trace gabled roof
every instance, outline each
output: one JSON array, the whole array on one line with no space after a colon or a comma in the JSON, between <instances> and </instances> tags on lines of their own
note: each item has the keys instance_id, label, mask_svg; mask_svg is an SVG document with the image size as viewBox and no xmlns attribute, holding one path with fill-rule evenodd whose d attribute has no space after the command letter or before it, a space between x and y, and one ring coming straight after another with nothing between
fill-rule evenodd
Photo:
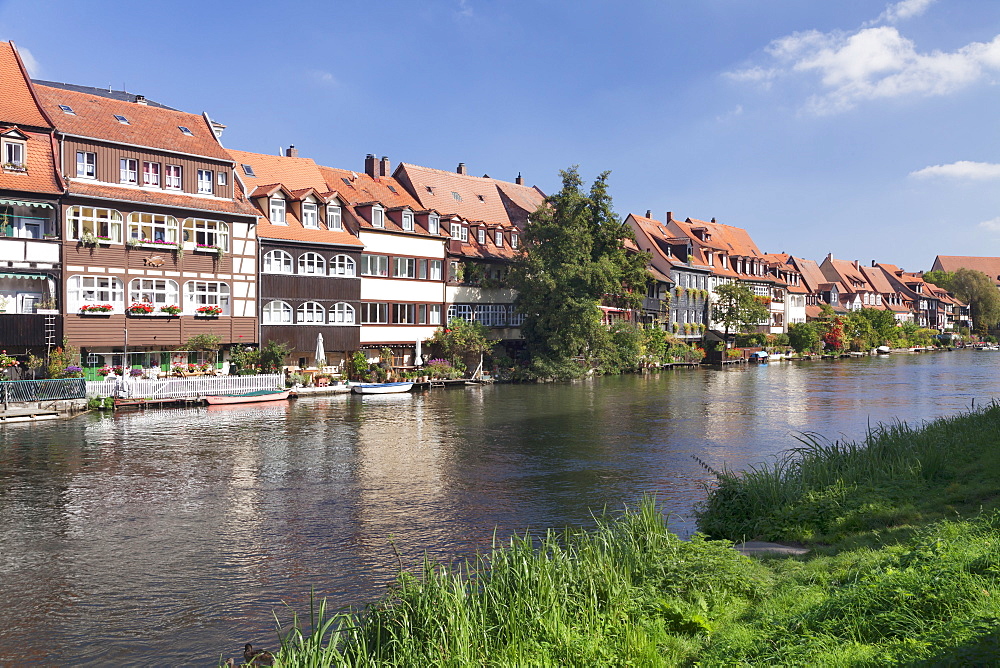
<instances>
[{"instance_id":1,"label":"gabled roof","mask_svg":"<svg viewBox=\"0 0 1000 668\"><path fill-rule=\"evenodd\" d=\"M0 95L0 123L50 129L54 126L41 107L32 88L28 74L12 42L0 42L0 82L2 82L2 95Z\"/></svg>"},{"instance_id":2,"label":"gabled roof","mask_svg":"<svg viewBox=\"0 0 1000 668\"><path fill-rule=\"evenodd\" d=\"M789 256L789 261L799 272L802 276L803 282L809 293L816 294L822 291L820 286L828 281L819 267L817 262L793 256Z\"/></svg>"},{"instance_id":3,"label":"gabled roof","mask_svg":"<svg viewBox=\"0 0 1000 668\"><path fill-rule=\"evenodd\" d=\"M399 181L410 184L412 195L420 202L420 207L450 214L456 214L469 221L509 224L513 221L501 197L498 182L488 177L479 177L409 164L401 163L393 173ZM509 183L506 190L507 198L531 212L539 207L530 205L535 201L540 205L544 197L536 188L537 195L532 195L529 188Z\"/></svg>"},{"instance_id":4,"label":"gabled roof","mask_svg":"<svg viewBox=\"0 0 1000 668\"><path fill-rule=\"evenodd\" d=\"M651 253L650 265L655 269L669 275L670 269L675 266L681 266L685 264L670 251L670 236L660 221L654 219L633 214L629 214L624 221L632 228L638 249Z\"/></svg>"},{"instance_id":5,"label":"gabled roof","mask_svg":"<svg viewBox=\"0 0 1000 668\"><path fill-rule=\"evenodd\" d=\"M204 116L77 91L37 84L34 88L44 109L59 131L65 134L116 143L208 158L231 163L231 158L219 143ZM69 106L74 113L67 113L60 109L60 105ZM191 135L184 134L180 127L189 128ZM116 115L124 117L128 122L124 123L116 119Z\"/></svg>"},{"instance_id":6,"label":"gabled roof","mask_svg":"<svg viewBox=\"0 0 1000 668\"><path fill-rule=\"evenodd\" d=\"M732 255L744 257L760 257L764 256L745 229L714 222L708 222L691 218L681 221L671 218L671 220L683 234L694 240L698 244L712 248L722 250ZM705 229L711 237L707 240L701 240L695 230Z\"/></svg>"},{"instance_id":7,"label":"gabled roof","mask_svg":"<svg viewBox=\"0 0 1000 668\"><path fill-rule=\"evenodd\" d=\"M363 172L357 172L323 166L319 166L328 190L336 190L341 198L350 205L378 203L386 208L391 208L407 206L416 211L423 211L434 207L425 207L417 200L395 179L391 177L374 178Z\"/></svg>"},{"instance_id":8,"label":"gabled roof","mask_svg":"<svg viewBox=\"0 0 1000 668\"><path fill-rule=\"evenodd\" d=\"M877 266L873 267L861 266L860 268L871 286L878 292L882 294L890 294L898 292L892 285L882 268Z\"/></svg>"},{"instance_id":9,"label":"gabled roof","mask_svg":"<svg viewBox=\"0 0 1000 668\"><path fill-rule=\"evenodd\" d=\"M13 172L0 169L0 189L21 192L55 195L63 193L63 186L56 172L54 154L55 156L54 136L47 132L31 132L20 129L20 134L25 136L26 160L26 172ZM0 126L0 134L2 134L4 126Z\"/></svg>"},{"instance_id":10,"label":"gabled roof","mask_svg":"<svg viewBox=\"0 0 1000 668\"><path fill-rule=\"evenodd\" d=\"M869 283L859 264L851 261L834 259L830 253L820 266L823 273L828 280L840 282L846 293L856 293L862 291L877 292Z\"/></svg>"},{"instance_id":11,"label":"gabled roof","mask_svg":"<svg viewBox=\"0 0 1000 668\"><path fill-rule=\"evenodd\" d=\"M1000 257L958 256L948 256L938 255L935 259L932 269L949 272L954 272L959 269L964 268L984 273L1000 287Z\"/></svg>"}]
</instances>

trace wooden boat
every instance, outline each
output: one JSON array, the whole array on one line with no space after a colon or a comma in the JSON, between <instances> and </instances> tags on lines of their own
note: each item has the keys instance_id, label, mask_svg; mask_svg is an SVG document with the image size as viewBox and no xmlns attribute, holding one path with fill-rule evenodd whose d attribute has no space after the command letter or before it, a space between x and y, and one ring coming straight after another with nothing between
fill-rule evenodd
<instances>
[{"instance_id":1,"label":"wooden boat","mask_svg":"<svg viewBox=\"0 0 1000 668\"><path fill-rule=\"evenodd\" d=\"M213 395L206 395L204 398L209 405L252 403L288 400L290 389L281 390L273 389L271 390L262 390L240 393Z\"/></svg>"},{"instance_id":2,"label":"wooden boat","mask_svg":"<svg viewBox=\"0 0 1000 668\"><path fill-rule=\"evenodd\" d=\"M359 394L383 394L402 393L409 392L413 386L413 382L394 382L392 383L367 383L355 384L351 386L353 392Z\"/></svg>"}]
</instances>

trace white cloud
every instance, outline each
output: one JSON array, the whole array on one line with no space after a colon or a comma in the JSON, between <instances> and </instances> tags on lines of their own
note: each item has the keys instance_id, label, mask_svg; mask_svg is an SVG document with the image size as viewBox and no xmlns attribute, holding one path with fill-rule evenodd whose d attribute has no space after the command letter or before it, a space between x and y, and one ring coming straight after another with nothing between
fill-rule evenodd
<instances>
[{"instance_id":1,"label":"white cloud","mask_svg":"<svg viewBox=\"0 0 1000 668\"><path fill-rule=\"evenodd\" d=\"M816 114L828 114L846 111L866 101L914 96L937 96L949 94L982 80L991 72L1000 70L1000 35L988 43L974 42L951 52L920 52L913 41L902 35L895 26L869 24L852 32L838 31L825 33L813 30L795 33L775 40L764 49L773 62L768 65L755 64L727 75L731 78L768 87L780 78L807 75L817 77L819 90L806 101L805 109ZM880 19L891 21L918 16L935 0L905 0L889 7Z\"/></svg>"},{"instance_id":2,"label":"white cloud","mask_svg":"<svg viewBox=\"0 0 1000 668\"><path fill-rule=\"evenodd\" d=\"M473 9L469 4L469 0L459 0L458 3L459 8L457 14L459 16L468 18L473 16Z\"/></svg>"},{"instance_id":3,"label":"white cloud","mask_svg":"<svg viewBox=\"0 0 1000 668\"><path fill-rule=\"evenodd\" d=\"M979 228L984 229L991 232L1000 232L1000 217L981 222L978 225Z\"/></svg>"},{"instance_id":4,"label":"white cloud","mask_svg":"<svg viewBox=\"0 0 1000 668\"><path fill-rule=\"evenodd\" d=\"M723 114L716 116L716 122L725 122L742 115L744 110L742 105L737 105L735 108Z\"/></svg>"},{"instance_id":5,"label":"white cloud","mask_svg":"<svg viewBox=\"0 0 1000 668\"><path fill-rule=\"evenodd\" d=\"M1000 164L966 161L960 161L948 164L929 166L910 173L909 177L920 178L936 178L940 177L979 181L1000 179Z\"/></svg>"},{"instance_id":6,"label":"white cloud","mask_svg":"<svg viewBox=\"0 0 1000 668\"><path fill-rule=\"evenodd\" d=\"M21 58L28 73L31 78L40 78L42 69L38 61L28 49L24 47L18 46L17 51Z\"/></svg>"}]
</instances>

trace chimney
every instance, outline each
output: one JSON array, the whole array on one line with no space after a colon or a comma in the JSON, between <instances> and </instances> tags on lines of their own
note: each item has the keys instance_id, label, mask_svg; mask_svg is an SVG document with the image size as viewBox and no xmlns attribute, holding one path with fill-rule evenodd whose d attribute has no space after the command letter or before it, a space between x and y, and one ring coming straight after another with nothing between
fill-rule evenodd
<instances>
[{"instance_id":1,"label":"chimney","mask_svg":"<svg viewBox=\"0 0 1000 668\"><path fill-rule=\"evenodd\" d=\"M134 102L141 105L145 105L147 104L146 99L144 95L136 95L135 98Z\"/></svg>"},{"instance_id":2,"label":"chimney","mask_svg":"<svg viewBox=\"0 0 1000 668\"><path fill-rule=\"evenodd\" d=\"M877 265L876 260L872 259L874 260L871 260L871 265L872 267L876 267Z\"/></svg>"},{"instance_id":3,"label":"chimney","mask_svg":"<svg viewBox=\"0 0 1000 668\"><path fill-rule=\"evenodd\" d=\"M518 185L524 185L524 180L520 172L519 172L514 182Z\"/></svg>"},{"instance_id":4,"label":"chimney","mask_svg":"<svg viewBox=\"0 0 1000 668\"><path fill-rule=\"evenodd\" d=\"M652 210L647 210L646 213L645 217L649 219L651 219L652 212L650 211Z\"/></svg>"},{"instance_id":5,"label":"chimney","mask_svg":"<svg viewBox=\"0 0 1000 668\"><path fill-rule=\"evenodd\" d=\"M386 156L382 156L380 161L379 172L380 176L385 177L389 177L391 172L391 164L389 158Z\"/></svg>"},{"instance_id":6,"label":"chimney","mask_svg":"<svg viewBox=\"0 0 1000 668\"><path fill-rule=\"evenodd\" d=\"M465 175L467 174L465 162L460 162L458 165L456 172L461 175Z\"/></svg>"},{"instance_id":7,"label":"chimney","mask_svg":"<svg viewBox=\"0 0 1000 668\"><path fill-rule=\"evenodd\" d=\"M856 269L860 269L860 267L859 260L856 259L853 263Z\"/></svg>"},{"instance_id":8,"label":"chimney","mask_svg":"<svg viewBox=\"0 0 1000 668\"><path fill-rule=\"evenodd\" d=\"M285 157L299 157L299 153L297 147L296 149L294 145L290 145L285 152Z\"/></svg>"},{"instance_id":9,"label":"chimney","mask_svg":"<svg viewBox=\"0 0 1000 668\"><path fill-rule=\"evenodd\" d=\"M365 173L374 179L377 175L376 160L374 154L367 154L365 160Z\"/></svg>"},{"instance_id":10,"label":"chimney","mask_svg":"<svg viewBox=\"0 0 1000 668\"><path fill-rule=\"evenodd\" d=\"M716 219L717 218L713 217L710 222L712 223L716 223Z\"/></svg>"}]
</instances>

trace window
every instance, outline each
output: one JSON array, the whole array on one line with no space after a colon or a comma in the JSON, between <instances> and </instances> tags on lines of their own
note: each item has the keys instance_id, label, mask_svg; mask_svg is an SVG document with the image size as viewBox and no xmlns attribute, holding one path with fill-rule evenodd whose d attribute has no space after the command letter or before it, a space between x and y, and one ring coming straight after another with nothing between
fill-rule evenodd
<instances>
[{"instance_id":1,"label":"window","mask_svg":"<svg viewBox=\"0 0 1000 668\"><path fill-rule=\"evenodd\" d=\"M76 170L76 176L80 178L85 178L96 179L96 153L81 151L77 151L76 156L77 165Z\"/></svg>"},{"instance_id":2,"label":"window","mask_svg":"<svg viewBox=\"0 0 1000 668\"><path fill-rule=\"evenodd\" d=\"M261 323L264 324L292 324L292 308L285 301L275 300L263 305Z\"/></svg>"},{"instance_id":3,"label":"window","mask_svg":"<svg viewBox=\"0 0 1000 668\"><path fill-rule=\"evenodd\" d=\"M67 235L69 239L78 240L88 233L99 238L107 239L115 243L122 243L123 219L122 214L115 210L99 208L74 206L67 210Z\"/></svg>"},{"instance_id":4,"label":"window","mask_svg":"<svg viewBox=\"0 0 1000 668\"><path fill-rule=\"evenodd\" d=\"M271 223L283 225L287 224L285 216L285 200L278 198L270 198L270 217L269 219Z\"/></svg>"},{"instance_id":5,"label":"window","mask_svg":"<svg viewBox=\"0 0 1000 668\"><path fill-rule=\"evenodd\" d=\"M320 303L313 301L303 303L298 308L296 321L300 324L304 323L317 324L326 324L326 310Z\"/></svg>"},{"instance_id":6,"label":"window","mask_svg":"<svg viewBox=\"0 0 1000 668\"><path fill-rule=\"evenodd\" d=\"M431 213L428 218L428 232L433 235L438 235L440 231L440 220L437 214Z\"/></svg>"},{"instance_id":7,"label":"window","mask_svg":"<svg viewBox=\"0 0 1000 668\"><path fill-rule=\"evenodd\" d=\"M460 239L466 243L468 240L468 228L460 223L452 223L450 227L450 234L453 239Z\"/></svg>"},{"instance_id":8,"label":"window","mask_svg":"<svg viewBox=\"0 0 1000 668\"><path fill-rule=\"evenodd\" d=\"M308 252L299 256L298 263L298 273L305 275L326 275L326 260L320 255L313 252Z\"/></svg>"},{"instance_id":9,"label":"window","mask_svg":"<svg viewBox=\"0 0 1000 668\"><path fill-rule=\"evenodd\" d=\"M229 315L230 289L228 284L222 282L200 281L190 281L185 284L184 305L186 312L195 313L197 307L209 305L221 307L223 315Z\"/></svg>"},{"instance_id":10,"label":"window","mask_svg":"<svg viewBox=\"0 0 1000 668\"><path fill-rule=\"evenodd\" d=\"M511 233L511 248L516 249L518 248L519 242L519 235L515 233Z\"/></svg>"},{"instance_id":11,"label":"window","mask_svg":"<svg viewBox=\"0 0 1000 668\"><path fill-rule=\"evenodd\" d=\"M129 303L140 302L152 304L156 307L179 305L179 294L178 285L175 281L167 279L154 279L140 278L132 280L129 284Z\"/></svg>"},{"instance_id":12,"label":"window","mask_svg":"<svg viewBox=\"0 0 1000 668\"><path fill-rule=\"evenodd\" d=\"M207 170L199 169L197 172L197 180L198 188L197 192L200 194L206 194L210 195L214 193L213 183L214 175L212 170Z\"/></svg>"},{"instance_id":13,"label":"window","mask_svg":"<svg viewBox=\"0 0 1000 668\"><path fill-rule=\"evenodd\" d=\"M327 217L326 221L328 229L338 231L343 230L342 217L342 211L340 206L332 204L327 206Z\"/></svg>"},{"instance_id":14,"label":"window","mask_svg":"<svg viewBox=\"0 0 1000 668\"><path fill-rule=\"evenodd\" d=\"M65 113L69 115L76 115L74 110L73 110L71 106L67 105L58 105L59 109Z\"/></svg>"},{"instance_id":15,"label":"window","mask_svg":"<svg viewBox=\"0 0 1000 668\"><path fill-rule=\"evenodd\" d=\"M165 170L165 187L168 189L180 190L182 187L182 167L179 165L166 165Z\"/></svg>"},{"instance_id":16,"label":"window","mask_svg":"<svg viewBox=\"0 0 1000 668\"><path fill-rule=\"evenodd\" d=\"M356 275L356 268L355 261L350 256L344 255L337 255L330 261L330 275L334 276L353 277Z\"/></svg>"},{"instance_id":17,"label":"window","mask_svg":"<svg viewBox=\"0 0 1000 668\"><path fill-rule=\"evenodd\" d=\"M3 159L4 165L10 169L21 170L25 169L25 143L10 141L4 141Z\"/></svg>"},{"instance_id":18,"label":"window","mask_svg":"<svg viewBox=\"0 0 1000 668\"><path fill-rule=\"evenodd\" d=\"M477 240L479 244L485 244L486 238L486 233L485 228L481 227L477 229Z\"/></svg>"},{"instance_id":19,"label":"window","mask_svg":"<svg viewBox=\"0 0 1000 668\"><path fill-rule=\"evenodd\" d=\"M329 323L339 325L353 325L355 322L355 315L354 308L349 304L343 302L339 302L330 309L329 316Z\"/></svg>"},{"instance_id":20,"label":"window","mask_svg":"<svg viewBox=\"0 0 1000 668\"><path fill-rule=\"evenodd\" d=\"M293 274L293 265L292 256L287 252L280 250L272 250L265 254L263 260L262 272L268 273Z\"/></svg>"},{"instance_id":21,"label":"window","mask_svg":"<svg viewBox=\"0 0 1000 668\"><path fill-rule=\"evenodd\" d=\"M427 259L422 259L417 262L417 278L422 280L426 280L427 276Z\"/></svg>"},{"instance_id":22,"label":"window","mask_svg":"<svg viewBox=\"0 0 1000 668\"><path fill-rule=\"evenodd\" d=\"M432 304L428 306L428 324L435 325L441 325L441 304Z\"/></svg>"},{"instance_id":23,"label":"window","mask_svg":"<svg viewBox=\"0 0 1000 668\"><path fill-rule=\"evenodd\" d=\"M138 161L135 159L122 158L120 161L120 179L121 183L130 184L138 184Z\"/></svg>"},{"instance_id":24,"label":"window","mask_svg":"<svg viewBox=\"0 0 1000 668\"><path fill-rule=\"evenodd\" d=\"M494 237L495 245L498 247L503 247L504 243L503 236L503 231L500 229L495 230Z\"/></svg>"},{"instance_id":25,"label":"window","mask_svg":"<svg viewBox=\"0 0 1000 668\"><path fill-rule=\"evenodd\" d=\"M361 265L361 276L388 276L388 256L372 255L363 254Z\"/></svg>"},{"instance_id":26,"label":"window","mask_svg":"<svg viewBox=\"0 0 1000 668\"><path fill-rule=\"evenodd\" d=\"M87 304L111 304L117 312L124 310L124 293L122 281L117 277L76 275L68 278L68 312L77 312L81 306Z\"/></svg>"},{"instance_id":27,"label":"window","mask_svg":"<svg viewBox=\"0 0 1000 668\"><path fill-rule=\"evenodd\" d=\"M176 244L178 240L178 222L174 217L157 214L143 213L131 213L128 218L128 238L142 242L152 243Z\"/></svg>"},{"instance_id":28,"label":"window","mask_svg":"<svg viewBox=\"0 0 1000 668\"><path fill-rule=\"evenodd\" d=\"M310 203L304 202L302 205L302 223L304 227L314 228L318 228L318 218L317 205L314 203Z\"/></svg>"},{"instance_id":29,"label":"window","mask_svg":"<svg viewBox=\"0 0 1000 668\"><path fill-rule=\"evenodd\" d=\"M130 125L130 123L126 117L122 115L116 114L115 113L114 117L119 123L127 125Z\"/></svg>"},{"instance_id":30,"label":"window","mask_svg":"<svg viewBox=\"0 0 1000 668\"><path fill-rule=\"evenodd\" d=\"M226 186L228 182L227 172L220 170L217 174L217 184L220 186Z\"/></svg>"},{"instance_id":31,"label":"window","mask_svg":"<svg viewBox=\"0 0 1000 668\"><path fill-rule=\"evenodd\" d=\"M214 247L221 248L223 252L229 252L229 238L228 225L220 221L190 218L184 221L183 241L188 242L193 242L196 247L210 248Z\"/></svg>"},{"instance_id":32,"label":"window","mask_svg":"<svg viewBox=\"0 0 1000 668\"><path fill-rule=\"evenodd\" d=\"M414 231L414 217L412 212L408 211L404 211L402 215L402 229L405 231Z\"/></svg>"},{"instance_id":33,"label":"window","mask_svg":"<svg viewBox=\"0 0 1000 668\"><path fill-rule=\"evenodd\" d=\"M361 324L388 324L388 303L361 303Z\"/></svg>"},{"instance_id":34,"label":"window","mask_svg":"<svg viewBox=\"0 0 1000 668\"><path fill-rule=\"evenodd\" d=\"M507 325L507 313L508 309L507 305L501 304L486 304L475 306L475 319L486 327L500 327Z\"/></svg>"},{"instance_id":35,"label":"window","mask_svg":"<svg viewBox=\"0 0 1000 668\"><path fill-rule=\"evenodd\" d=\"M143 162L143 185L157 187L160 185L160 163L148 162Z\"/></svg>"},{"instance_id":36,"label":"window","mask_svg":"<svg viewBox=\"0 0 1000 668\"><path fill-rule=\"evenodd\" d=\"M384 211L381 207L372 207L372 227L383 228L384 226Z\"/></svg>"},{"instance_id":37,"label":"window","mask_svg":"<svg viewBox=\"0 0 1000 668\"><path fill-rule=\"evenodd\" d=\"M255 177L255 174L253 169L250 165L246 164L241 164L242 167L246 176Z\"/></svg>"},{"instance_id":38,"label":"window","mask_svg":"<svg viewBox=\"0 0 1000 668\"><path fill-rule=\"evenodd\" d=\"M458 192L452 191L451 193L455 201L462 201L462 197L461 196Z\"/></svg>"},{"instance_id":39,"label":"window","mask_svg":"<svg viewBox=\"0 0 1000 668\"><path fill-rule=\"evenodd\" d=\"M184 126L178 126L178 128L182 133L183 134L189 136L194 136L192 132L188 127Z\"/></svg>"},{"instance_id":40,"label":"window","mask_svg":"<svg viewBox=\"0 0 1000 668\"><path fill-rule=\"evenodd\" d=\"M412 258L398 258L398 257L393 260L394 267L393 272L394 277L399 278L415 278L415 260Z\"/></svg>"},{"instance_id":41,"label":"window","mask_svg":"<svg viewBox=\"0 0 1000 668\"><path fill-rule=\"evenodd\" d=\"M442 266L443 262L440 260L430 260L430 272L429 276L430 280L438 281L442 280Z\"/></svg>"},{"instance_id":42,"label":"window","mask_svg":"<svg viewBox=\"0 0 1000 668\"><path fill-rule=\"evenodd\" d=\"M448 319L449 321L456 318L464 320L467 322L473 322L473 307L470 305L462 305L454 304L448 307Z\"/></svg>"},{"instance_id":43,"label":"window","mask_svg":"<svg viewBox=\"0 0 1000 668\"><path fill-rule=\"evenodd\" d=\"M398 324L416 324L415 313L415 304L393 304L393 323Z\"/></svg>"}]
</instances>

